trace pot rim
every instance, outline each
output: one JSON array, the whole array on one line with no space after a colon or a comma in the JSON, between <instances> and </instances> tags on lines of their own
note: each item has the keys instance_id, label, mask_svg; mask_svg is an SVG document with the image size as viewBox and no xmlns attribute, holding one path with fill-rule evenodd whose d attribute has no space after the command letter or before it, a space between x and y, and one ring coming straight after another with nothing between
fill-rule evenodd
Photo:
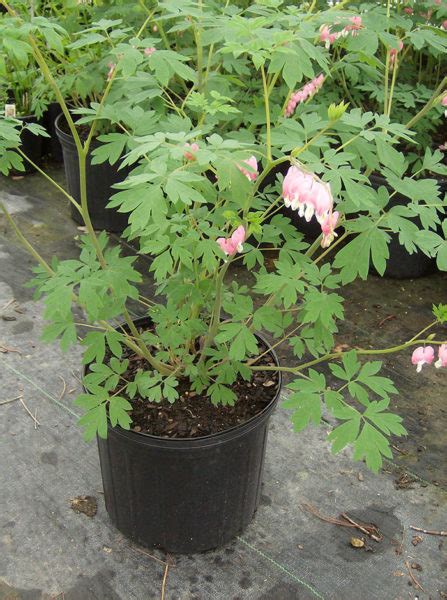
<instances>
[{"instance_id":1,"label":"pot rim","mask_svg":"<svg viewBox=\"0 0 447 600\"><path fill-rule=\"evenodd\" d=\"M65 132L60 128L59 124L62 118L66 115L61 111L57 116L54 121L55 128L56 134L60 141L60 142L64 142L75 147L76 147L76 145L73 136Z\"/></svg>"},{"instance_id":2,"label":"pot rim","mask_svg":"<svg viewBox=\"0 0 447 600\"><path fill-rule=\"evenodd\" d=\"M192 448L197 447L202 447L233 439L245 434L263 421L271 414L279 399L282 390L283 378L281 371L277 371L278 379L278 384L276 392L271 401L259 412L244 422L215 433L204 435L206 436L173 438L158 436L143 432L137 432L130 430L125 430L118 425L112 426L109 419L107 420L108 434L115 434L136 442L157 445L166 447L177 448L181 445ZM254 335L267 346L268 351L276 366L280 366L278 356L274 350L261 334ZM140 324L151 320L149 316L143 316L134 319L134 324ZM126 323L119 325L114 329L127 328ZM84 368L84 374L88 372L89 363Z\"/></svg>"}]
</instances>

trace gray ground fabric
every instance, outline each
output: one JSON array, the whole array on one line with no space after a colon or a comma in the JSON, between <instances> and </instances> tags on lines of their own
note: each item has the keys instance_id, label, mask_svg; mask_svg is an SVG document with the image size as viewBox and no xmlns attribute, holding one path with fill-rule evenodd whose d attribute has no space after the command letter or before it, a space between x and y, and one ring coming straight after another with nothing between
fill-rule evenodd
<instances>
[{"instance_id":1,"label":"gray ground fabric","mask_svg":"<svg viewBox=\"0 0 447 600\"><path fill-rule=\"evenodd\" d=\"M78 410L72 402L80 388L80 348L62 354L57 344L45 345L39 339L44 322L42 301L33 301L31 291L23 287L34 261L20 248L0 216L0 403L20 395L39 423L38 427L19 400L0 405L0 600L160 600L166 559L170 561L165 588L165 600L358 600L447 599L447 537L413 532L410 525L436 530L447 530L446 393L447 373L427 369L417 376L409 362L409 354L386 358L385 368L402 392L393 403L412 435L407 440L396 440L396 459L375 477L360 463L353 463L348 452L331 457L326 439L329 426L294 434L286 411L278 407L271 421L261 504L254 521L242 536L224 548L199 555L167 557L159 551L147 551L129 542L109 522L101 492L102 487L96 445L85 443L76 424ZM413 282L381 281L375 278L351 285L346 291L348 320L342 327L337 341L352 346L391 345L429 322L431 305L447 298L447 278L441 273ZM47 258L54 255L75 256L77 228L70 220L65 201L35 174L19 180L0 179L0 201L6 201L24 230ZM342 512L362 521L376 524L384 537L381 542L367 541L367 548L355 549L350 544L351 536L362 537L362 533L323 521L302 508L307 502L326 517L338 517ZM98 511L94 518L73 512L69 501L82 494L98 498ZM408 565L422 589L409 578ZM281 358L286 362L293 360L286 353Z\"/></svg>"}]
</instances>

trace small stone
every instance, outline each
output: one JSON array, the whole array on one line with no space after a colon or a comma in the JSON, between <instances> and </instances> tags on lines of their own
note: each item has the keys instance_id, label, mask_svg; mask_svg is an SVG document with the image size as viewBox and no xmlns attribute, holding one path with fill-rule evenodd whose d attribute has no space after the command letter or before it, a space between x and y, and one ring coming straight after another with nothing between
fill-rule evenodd
<instances>
[{"instance_id":1,"label":"small stone","mask_svg":"<svg viewBox=\"0 0 447 600\"><path fill-rule=\"evenodd\" d=\"M141 427L137 425L138 426L136 426L132 429L136 432L141 432Z\"/></svg>"},{"instance_id":2,"label":"small stone","mask_svg":"<svg viewBox=\"0 0 447 600\"><path fill-rule=\"evenodd\" d=\"M18 319L14 316L6 315L1 315L2 320L7 321L15 321Z\"/></svg>"},{"instance_id":3,"label":"small stone","mask_svg":"<svg viewBox=\"0 0 447 600\"><path fill-rule=\"evenodd\" d=\"M362 481L360 482L364 481L364 477L362 473L360 472L359 472L357 477L359 481Z\"/></svg>"}]
</instances>

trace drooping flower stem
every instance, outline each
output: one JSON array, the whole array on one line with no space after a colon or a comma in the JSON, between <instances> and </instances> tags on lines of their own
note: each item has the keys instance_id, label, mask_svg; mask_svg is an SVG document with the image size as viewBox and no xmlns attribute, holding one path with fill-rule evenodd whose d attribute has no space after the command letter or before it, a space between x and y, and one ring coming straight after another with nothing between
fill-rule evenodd
<instances>
[{"instance_id":1,"label":"drooping flower stem","mask_svg":"<svg viewBox=\"0 0 447 600\"><path fill-rule=\"evenodd\" d=\"M382 349L356 349L357 355L368 355L372 356L377 355L382 355L396 353L412 346L428 344L437 345L442 345L446 343L446 341L437 341L430 339L418 339L418 336L423 332L419 332L416 336L412 338L408 341L402 344ZM332 352L321 357L294 367L270 367L266 366L258 367L253 366L249 368L253 370L279 370L294 373L298 373L303 370L321 363L340 358L348 352ZM433 326L436 322L421 330L425 331Z\"/></svg>"},{"instance_id":2,"label":"drooping flower stem","mask_svg":"<svg viewBox=\"0 0 447 600\"><path fill-rule=\"evenodd\" d=\"M266 152L268 161L271 162L272 161L271 142L271 121L270 112L269 93L264 66L262 64L261 68L261 72L263 84L264 100L265 107L266 125Z\"/></svg>"},{"instance_id":3,"label":"drooping flower stem","mask_svg":"<svg viewBox=\"0 0 447 600\"><path fill-rule=\"evenodd\" d=\"M437 102L439 96L443 92L447 85L447 76L443 78L443 79L435 90L433 94L424 107L411 119L405 125L406 129L411 129L421 118L425 116Z\"/></svg>"},{"instance_id":4,"label":"drooping flower stem","mask_svg":"<svg viewBox=\"0 0 447 600\"><path fill-rule=\"evenodd\" d=\"M393 99L395 84L397 76L398 68L398 60L396 55L393 71L390 89L389 90L388 104L387 105L385 114L389 117L390 117Z\"/></svg>"}]
</instances>

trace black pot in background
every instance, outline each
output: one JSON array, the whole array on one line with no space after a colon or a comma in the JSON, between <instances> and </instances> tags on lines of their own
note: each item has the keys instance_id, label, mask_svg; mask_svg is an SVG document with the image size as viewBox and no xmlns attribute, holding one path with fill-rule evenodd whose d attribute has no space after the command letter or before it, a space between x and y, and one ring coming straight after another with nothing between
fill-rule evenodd
<instances>
[{"instance_id":1,"label":"black pot in background","mask_svg":"<svg viewBox=\"0 0 447 600\"><path fill-rule=\"evenodd\" d=\"M147 547L157 547L171 553L194 553L216 548L228 542L241 532L251 521L259 504L269 419L278 399L281 387L281 373L276 397L259 414L242 424L222 432L198 438L169 439L109 426L107 439L98 438L98 444L106 508L113 523L121 532L135 542ZM137 326L147 326L151 321L146 317L134 321ZM278 364L276 354L271 350L271 358Z\"/></svg>"},{"instance_id":2,"label":"black pot in background","mask_svg":"<svg viewBox=\"0 0 447 600\"><path fill-rule=\"evenodd\" d=\"M96 165L91 165L90 152L87 157L86 172L88 207L91 220L95 229L104 229L111 232L120 233L127 227L128 215L119 212L115 209L106 208L111 196L117 191L111 187L117 183L122 182L130 172L130 167L118 171L119 163L111 165L107 162ZM80 202L79 162L75 143L72 136L60 129L61 119L65 118L61 113L55 120L56 133L62 147L65 173L69 192L76 201ZM71 204L71 216L78 224L83 224L81 217L75 207Z\"/></svg>"},{"instance_id":3,"label":"black pot in background","mask_svg":"<svg viewBox=\"0 0 447 600\"><path fill-rule=\"evenodd\" d=\"M42 147L44 138L41 136L33 134L28 129L23 129L21 133L21 149L28 158L33 161L36 165L40 166L42 155ZM24 158L23 163L26 171L14 171L14 174L20 175L21 174L27 174L35 172L37 170ZM25 123L41 124L40 121L33 115L28 115L30 116L18 117L18 119Z\"/></svg>"},{"instance_id":4,"label":"black pot in background","mask_svg":"<svg viewBox=\"0 0 447 600\"><path fill-rule=\"evenodd\" d=\"M302 217L300 217L297 211L285 206L283 202L281 204L281 213L285 216L289 218L298 231L304 234L307 239L313 241L321 234L321 227L314 216L309 223ZM267 186L275 184L277 174L281 174L285 177L291 165L289 162L285 162L278 165L272 169L261 183L259 190L263 192Z\"/></svg>"},{"instance_id":5,"label":"black pot in background","mask_svg":"<svg viewBox=\"0 0 447 600\"><path fill-rule=\"evenodd\" d=\"M388 246L389 251L389 255L384 276L394 279L411 279L418 278L433 273L436 269L436 264L434 260L426 255L421 251L417 251L411 254L399 243L399 236L395 233L389 233L391 240ZM385 178L377 175L370 175L371 186L375 189L384 186L389 190L391 190ZM390 200L389 207L408 204L409 198L400 193L396 193ZM411 219L417 226L422 228L421 220L416 217Z\"/></svg>"},{"instance_id":6,"label":"black pot in background","mask_svg":"<svg viewBox=\"0 0 447 600\"><path fill-rule=\"evenodd\" d=\"M49 104L43 116L43 124L50 137L48 138L44 138L43 149L43 155L49 155L54 162L63 162L63 157L62 148L58 137L56 133L55 121L61 112L61 109L58 103L54 102Z\"/></svg>"}]
</instances>

